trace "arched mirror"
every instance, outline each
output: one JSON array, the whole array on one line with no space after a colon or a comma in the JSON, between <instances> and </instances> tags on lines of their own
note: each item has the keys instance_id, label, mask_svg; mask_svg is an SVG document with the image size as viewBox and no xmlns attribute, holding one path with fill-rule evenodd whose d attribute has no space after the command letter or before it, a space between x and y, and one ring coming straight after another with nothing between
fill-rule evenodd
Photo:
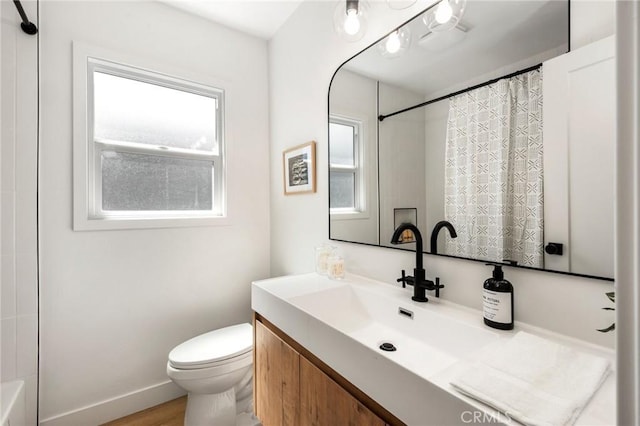
<instances>
[{"instance_id":1,"label":"arched mirror","mask_svg":"<svg viewBox=\"0 0 640 426\"><path fill-rule=\"evenodd\" d=\"M330 239L389 247L394 229L401 223L414 223L424 236L426 253L484 261L508 262L519 266L607 279L613 277L613 181L615 105L613 43L609 38L570 52L569 39L569 1L468 1L456 23L437 23L439 2L343 64L335 73L329 92L329 135ZM399 248L415 250L412 236L407 234Z\"/></svg>"}]
</instances>

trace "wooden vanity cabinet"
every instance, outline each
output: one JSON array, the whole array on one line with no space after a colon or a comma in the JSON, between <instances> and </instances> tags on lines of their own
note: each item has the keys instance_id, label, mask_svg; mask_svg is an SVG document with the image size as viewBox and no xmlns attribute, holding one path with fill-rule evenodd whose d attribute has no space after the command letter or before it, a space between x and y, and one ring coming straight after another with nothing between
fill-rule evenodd
<instances>
[{"instance_id":1,"label":"wooden vanity cabinet","mask_svg":"<svg viewBox=\"0 0 640 426\"><path fill-rule=\"evenodd\" d=\"M264 426L277 425L297 426L300 424L298 416L299 410L299 364L300 356L297 352L260 322L254 321L255 340L254 345L254 398L256 415L260 418Z\"/></svg>"},{"instance_id":2,"label":"wooden vanity cabinet","mask_svg":"<svg viewBox=\"0 0 640 426\"><path fill-rule=\"evenodd\" d=\"M300 420L302 425L312 425L316 426L329 425L360 425L385 426L385 422L310 362L303 357L300 357Z\"/></svg>"},{"instance_id":3,"label":"wooden vanity cabinet","mask_svg":"<svg viewBox=\"0 0 640 426\"><path fill-rule=\"evenodd\" d=\"M256 414L265 426L291 425L296 426L333 426L340 425L367 426L402 425L400 421L372 400L265 319L256 314L254 318L255 349L254 354L254 397Z\"/></svg>"}]
</instances>

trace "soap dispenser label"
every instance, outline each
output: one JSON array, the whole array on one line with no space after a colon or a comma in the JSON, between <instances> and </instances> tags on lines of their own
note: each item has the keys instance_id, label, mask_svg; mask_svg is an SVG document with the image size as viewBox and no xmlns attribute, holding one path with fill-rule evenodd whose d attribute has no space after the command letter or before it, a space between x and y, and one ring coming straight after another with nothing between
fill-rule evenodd
<instances>
[{"instance_id":1,"label":"soap dispenser label","mask_svg":"<svg viewBox=\"0 0 640 426\"><path fill-rule=\"evenodd\" d=\"M491 321L506 324L512 323L511 312L511 293L497 292L485 289L483 292L483 310L484 318Z\"/></svg>"}]
</instances>

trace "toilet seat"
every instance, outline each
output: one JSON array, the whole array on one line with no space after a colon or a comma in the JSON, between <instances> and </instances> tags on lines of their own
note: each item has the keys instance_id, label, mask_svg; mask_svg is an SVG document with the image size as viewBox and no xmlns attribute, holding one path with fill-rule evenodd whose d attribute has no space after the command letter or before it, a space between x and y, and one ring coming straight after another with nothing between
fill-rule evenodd
<instances>
[{"instance_id":1,"label":"toilet seat","mask_svg":"<svg viewBox=\"0 0 640 426\"><path fill-rule=\"evenodd\" d=\"M243 365L252 359L253 338L252 325L244 323L215 330L195 337L177 346L169 353L167 365L177 370L197 370L220 366L233 367L228 364L238 364Z\"/></svg>"},{"instance_id":2,"label":"toilet seat","mask_svg":"<svg viewBox=\"0 0 640 426\"><path fill-rule=\"evenodd\" d=\"M202 366L198 368L185 369L173 367L170 362L167 362L166 372L169 377L173 379L184 380L199 380L232 374L241 371L246 368L251 366L253 362L253 354L252 351L242 356L216 363L212 363L207 366Z\"/></svg>"}]
</instances>

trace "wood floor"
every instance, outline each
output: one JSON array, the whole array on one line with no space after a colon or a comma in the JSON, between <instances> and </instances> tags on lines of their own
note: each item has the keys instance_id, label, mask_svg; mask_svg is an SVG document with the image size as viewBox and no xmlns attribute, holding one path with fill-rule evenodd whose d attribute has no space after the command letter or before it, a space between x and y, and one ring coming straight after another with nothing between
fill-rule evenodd
<instances>
[{"instance_id":1,"label":"wood floor","mask_svg":"<svg viewBox=\"0 0 640 426\"><path fill-rule=\"evenodd\" d=\"M165 403L107 423L101 426L184 426L184 415L186 407L187 397L185 396Z\"/></svg>"}]
</instances>

